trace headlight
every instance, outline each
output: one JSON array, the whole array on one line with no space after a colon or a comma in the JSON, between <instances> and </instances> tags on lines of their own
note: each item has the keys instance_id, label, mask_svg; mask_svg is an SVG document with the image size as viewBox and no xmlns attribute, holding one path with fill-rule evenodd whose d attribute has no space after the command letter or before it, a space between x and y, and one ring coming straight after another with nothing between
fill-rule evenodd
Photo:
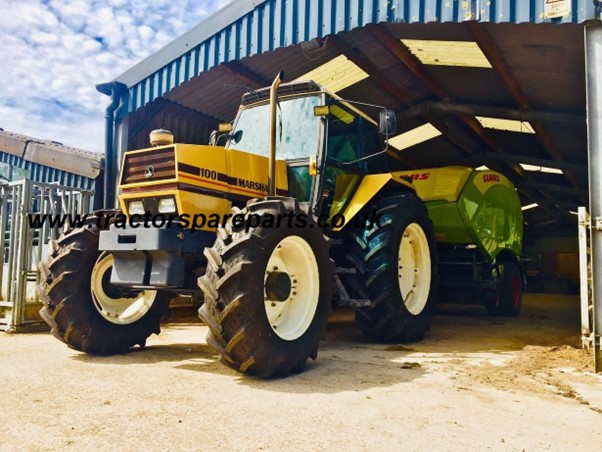
<instances>
[{"instance_id":1,"label":"headlight","mask_svg":"<svg viewBox=\"0 0 602 452\"><path fill-rule=\"evenodd\" d=\"M142 201L133 201L128 203L128 211L129 215L144 215L145 212L144 207Z\"/></svg>"},{"instance_id":2,"label":"headlight","mask_svg":"<svg viewBox=\"0 0 602 452\"><path fill-rule=\"evenodd\" d=\"M173 198L163 198L158 200L158 209L159 213L174 213L176 212L176 208L175 199Z\"/></svg>"}]
</instances>

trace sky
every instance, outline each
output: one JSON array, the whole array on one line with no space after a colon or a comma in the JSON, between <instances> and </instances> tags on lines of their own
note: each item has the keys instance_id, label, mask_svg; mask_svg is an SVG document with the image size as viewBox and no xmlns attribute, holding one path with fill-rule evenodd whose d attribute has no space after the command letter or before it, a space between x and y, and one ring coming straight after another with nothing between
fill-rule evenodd
<instances>
[{"instance_id":1,"label":"sky","mask_svg":"<svg viewBox=\"0 0 602 452\"><path fill-rule=\"evenodd\" d=\"M232 0L0 0L0 129L42 139L48 139L89 151L102 152L104 148L104 112L111 99L95 90L95 84L111 81L143 59L191 28Z\"/></svg>"}]
</instances>

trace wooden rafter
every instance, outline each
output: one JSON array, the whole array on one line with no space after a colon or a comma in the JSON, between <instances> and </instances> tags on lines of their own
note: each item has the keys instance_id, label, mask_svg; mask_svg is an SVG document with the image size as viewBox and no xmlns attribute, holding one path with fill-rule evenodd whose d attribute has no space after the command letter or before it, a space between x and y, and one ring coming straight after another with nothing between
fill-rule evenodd
<instances>
[{"instance_id":1,"label":"wooden rafter","mask_svg":"<svg viewBox=\"0 0 602 452\"><path fill-rule=\"evenodd\" d=\"M379 25L367 25L366 28L373 37L424 84L433 94L441 100L451 100L451 96L447 92L444 87L437 82L426 69L421 61L406 48L400 41L396 39L383 27ZM554 199L545 193L534 190L527 186L522 168L516 164L508 164L509 168L517 175L512 179L523 194L539 204L553 215L557 215L559 208L553 203ZM487 133L480 123L474 116L460 113L459 117L487 147L500 154L505 154L501 148ZM438 129L455 143L470 154L475 154L479 150L473 150L460 143L463 141L457 139L457 133L452 129L448 127L441 128L441 123L433 123ZM491 168L505 173L506 169L495 166Z\"/></svg>"},{"instance_id":2,"label":"wooden rafter","mask_svg":"<svg viewBox=\"0 0 602 452\"><path fill-rule=\"evenodd\" d=\"M379 69L372 61L356 49L351 47L338 36L329 36L328 44L337 49L340 53L345 55L348 59L352 61L365 72L369 75L371 79L375 82L386 92L401 103L409 106L414 105L415 99L407 93L402 90L386 76Z\"/></svg>"},{"instance_id":3,"label":"wooden rafter","mask_svg":"<svg viewBox=\"0 0 602 452\"><path fill-rule=\"evenodd\" d=\"M531 104L514 76L510 67L494 40L482 24L474 22L467 22L466 26L480 48L492 65L495 72L503 84L517 106L522 110L531 110ZM542 125L536 122L531 122L537 138L552 158L557 161L562 162L563 158ZM580 188L577 179L573 173L566 171L564 176L574 188Z\"/></svg>"},{"instance_id":4,"label":"wooden rafter","mask_svg":"<svg viewBox=\"0 0 602 452\"><path fill-rule=\"evenodd\" d=\"M270 83L262 77L239 63L234 61L232 61L221 65L224 71L238 78L250 88L257 89L265 87L270 85Z\"/></svg>"},{"instance_id":5,"label":"wooden rafter","mask_svg":"<svg viewBox=\"0 0 602 452\"><path fill-rule=\"evenodd\" d=\"M370 24L365 27L371 35L393 55L409 69L435 96L441 100L449 100L449 96L446 91L424 67L424 65L404 46L381 26L373 24Z\"/></svg>"}]
</instances>

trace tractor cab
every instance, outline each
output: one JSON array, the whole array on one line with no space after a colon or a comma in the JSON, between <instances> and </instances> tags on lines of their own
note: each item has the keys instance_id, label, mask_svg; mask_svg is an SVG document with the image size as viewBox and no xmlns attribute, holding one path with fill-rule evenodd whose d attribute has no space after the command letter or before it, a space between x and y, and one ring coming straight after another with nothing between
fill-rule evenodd
<instances>
[{"instance_id":1,"label":"tractor cab","mask_svg":"<svg viewBox=\"0 0 602 452\"><path fill-rule=\"evenodd\" d=\"M363 174L385 173L386 169L385 145L376 123L369 117L346 102L329 93L313 82L282 84L278 91L278 102L276 126L276 153L278 158L286 160L288 189L289 196L311 204L313 214L326 214L333 215L342 211L361 181ZM267 157L269 132L269 89L245 93L238 115L232 126L221 126L228 131L225 147Z\"/></svg>"}]
</instances>

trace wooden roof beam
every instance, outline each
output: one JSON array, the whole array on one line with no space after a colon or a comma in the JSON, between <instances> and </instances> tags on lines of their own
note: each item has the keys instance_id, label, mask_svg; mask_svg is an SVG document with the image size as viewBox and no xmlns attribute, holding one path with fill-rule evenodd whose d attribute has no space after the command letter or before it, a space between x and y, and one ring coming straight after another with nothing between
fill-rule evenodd
<instances>
[{"instance_id":1,"label":"wooden roof beam","mask_svg":"<svg viewBox=\"0 0 602 452\"><path fill-rule=\"evenodd\" d=\"M412 54L406 46L402 45L402 43L391 35L384 27L374 24L368 24L365 28L370 34L394 56L401 62L440 100L449 100L449 96L446 91L424 67L421 61Z\"/></svg>"},{"instance_id":2,"label":"wooden roof beam","mask_svg":"<svg viewBox=\"0 0 602 452\"><path fill-rule=\"evenodd\" d=\"M255 89L263 88L269 86L270 82L266 80L261 76L255 73L236 61L230 61L232 62L225 63L220 66L228 73L238 78L243 82L250 88Z\"/></svg>"},{"instance_id":3,"label":"wooden roof beam","mask_svg":"<svg viewBox=\"0 0 602 452\"><path fill-rule=\"evenodd\" d=\"M527 97L514 76L510 67L494 40L482 24L474 22L466 22L465 25L472 35L475 41L490 62L495 72L518 107L522 110L530 110L532 107ZM564 161L562 156L550 138L543 126L538 123L534 122L531 124L536 134L536 136L551 157L560 162ZM574 188L579 188L578 179L570 172L565 172L564 176Z\"/></svg>"},{"instance_id":4,"label":"wooden roof beam","mask_svg":"<svg viewBox=\"0 0 602 452\"><path fill-rule=\"evenodd\" d=\"M415 99L397 86L386 76L381 72L377 66L373 63L357 49L351 47L338 36L330 36L328 42L342 54L368 74L371 79L382 89L388 94L400 102L410 107L416 105ZM469 155L475 152L469 144L463 139L459 137L454 133L452 128L447 126L443 122L427 114L418 116L423 116L445 135L445 137Z\"/></svg>"},{"instance_id":5,"label":"wooden roof beam","mask_svg":"<svg viewBox=\"0 0 602 452\"><path fill-rule=\"evenodd\" d=\"M373 62L359 51L349 45L340 37L336 35L334 36L329 36L328 43L368 74L370 78L392 97L401 103L410 106L415 104L415 99L411 96L402 90L386 76L385 76Z\"/></svg>"},{"instance_id":6,"label":"wooden roof beam","mask_svg":"<svg viewBox=\"0 0 602 452\"><path fill-rule=\"evenodd\" d=\"M385 48L409 70L436 96L441 100L452 100L444 88L426 69L423 63L404 46L400 41L395 38L381 25L367 25L366 28L373 38ZM541 193L528 187L524 183L525 176L521 167L516 164L507 164L510 168L520 179L512 178L515 184L523 194L539 204L554 215L563 214L553 202L553 198L545 193ZM473 115L465 114L459 114L460 119L491 149L500 154L505 153L487 133L480 123ZM465 140L459 140L455 129L443 126L439 123L432 122L436 127L458 146L470 154L479 152L459 144ZM491 168L506 174L506 168Z\"/></svg>"},{"instance_id":7,"label":"wooden roof beam","mask_svg":"<svg viewBox=\"0 0 602 452\"><path fill-rule=\"evenodd\" d=\"M502 155L491 152L482 152L456 162L459 164L472 165L487 160L492 160L515 163L521 163L536 166L556 168L566 170L578 171L583 173L587 173L587 165L563 162L539 158L506 153Z\"/></svg>"}]
</instances>

